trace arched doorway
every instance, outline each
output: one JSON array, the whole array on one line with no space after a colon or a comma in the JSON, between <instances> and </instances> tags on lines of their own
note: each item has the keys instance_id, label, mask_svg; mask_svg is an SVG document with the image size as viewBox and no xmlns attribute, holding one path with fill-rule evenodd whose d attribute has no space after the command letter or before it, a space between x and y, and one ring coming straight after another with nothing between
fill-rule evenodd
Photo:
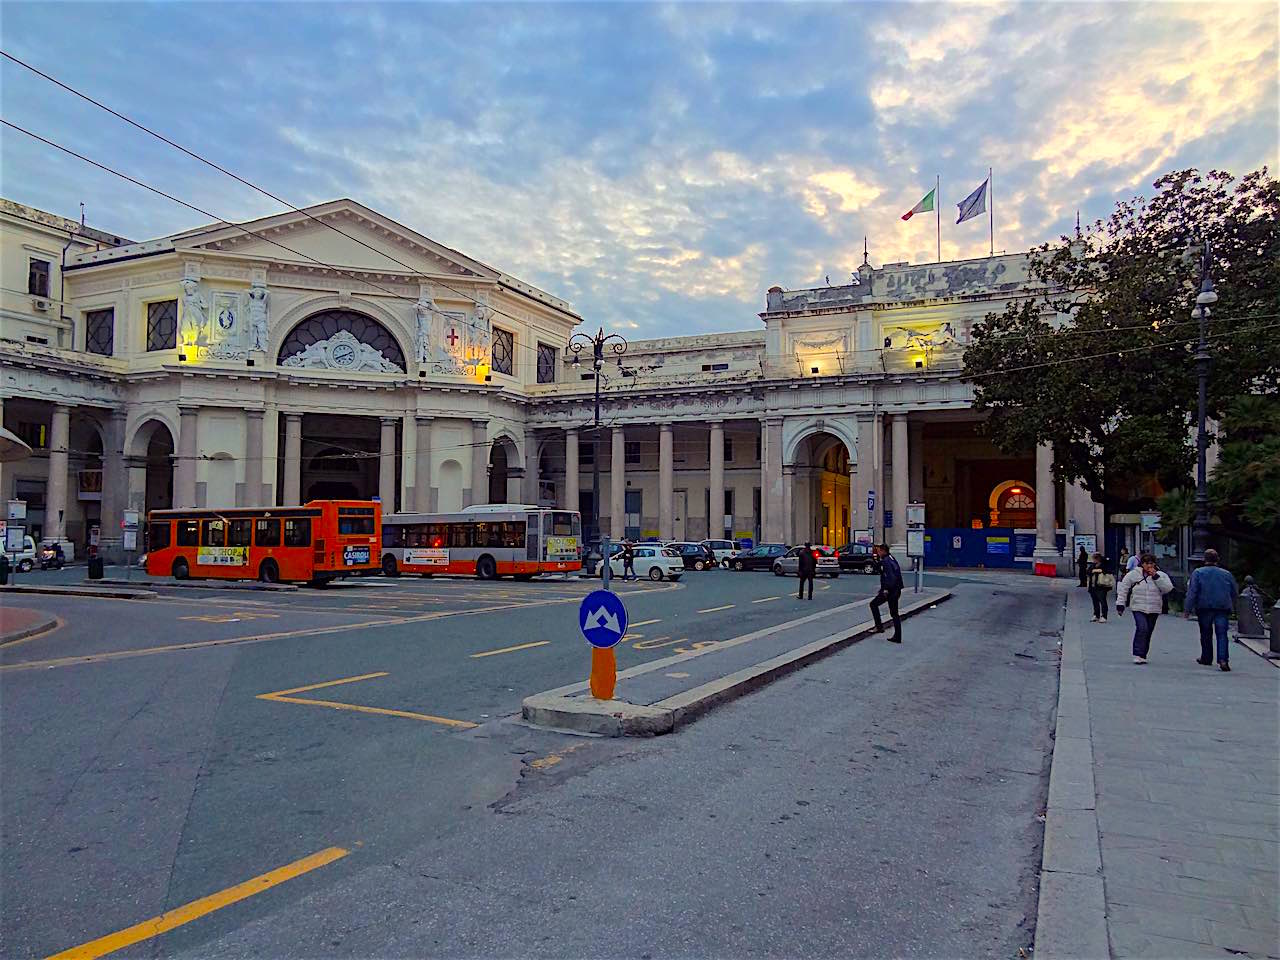
<instances>
[{"instance_id":1,"label":"arched doorway","mask_svg":"<svg viewBox=\"0 0 1280 960\"><path fill-rule=\"evenodd\" d=\"M998 484L992 491L988 501L991 527L1035 528L1036 523L1036 493L1032 486L1022 481L1010 480Z\"/></svg>"},{"instance_id":2,"label":"arched doorway","mask_svg":"<svg viewBox=\"0 0 1280 960\"><path fill-rule=\"evenodd\" d=\"M74 543L77 556L85 555L89 545L91 528L101 525L103 489L103 435L101 426L94 418L73 416L69 426L70 465L69 492L64 518L65 537Z\"/></svg>"},{"instance_id":3,"label":"arched doorway","mask_svg":"<svg viewBox=\"0 0 1280 960\"><path fill-rule=\"evenodd\" d=\"M319 499L362 499L366 497L371 484L376 484L376 478L368 476L371 472L368 463L369 458L351 450L320 443L314 444L316 450L304 459L303 502Z\"/></svg>"},{"instance_id":4,"label":"arched doorway","mask_svg":"<svg viewBox=\"0 0 1280 960\"><path fill-rule=\"evenodd\" d=\"M797 543L806 541L838 547L851 541L850 519L850 451L842 439L828 432L817 432L803 438L796 444L791 465L791 539Z\"/></svg>"}]
</instances>

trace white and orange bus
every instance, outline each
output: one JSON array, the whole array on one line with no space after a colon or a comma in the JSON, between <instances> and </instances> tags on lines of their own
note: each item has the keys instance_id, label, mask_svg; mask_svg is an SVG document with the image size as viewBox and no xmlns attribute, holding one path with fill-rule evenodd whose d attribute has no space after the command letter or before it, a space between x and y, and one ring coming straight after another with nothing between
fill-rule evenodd
<instances>
[{"instance_id":1,"label":"white and orange bus","mask_svg":"<svg viewBox=\"0 0 1280 960\"><path fill-rule=\"evenodd\" d=\"M476 505L453 514L396 514L383 517L381 563L386 576L405 574L464 574L490 580L509 575L524 581L542 573L575 572L580 569L581 515L577 512L515 504Z\"/></svg>"},{"instance_id":2,"label":"white and orange bus","mask_svg":"<svg viewBox=\"0 0 1280 960\"><path fill-rule=\"evenodd\" d=\"M306 582L318 586L337 578L379 569L381 510L377 501L318 500L296 507L172 510L152 511L148 516L146 569L150 575L184 578L256 579L266 582Z\"/></svg>"}]
</instances>

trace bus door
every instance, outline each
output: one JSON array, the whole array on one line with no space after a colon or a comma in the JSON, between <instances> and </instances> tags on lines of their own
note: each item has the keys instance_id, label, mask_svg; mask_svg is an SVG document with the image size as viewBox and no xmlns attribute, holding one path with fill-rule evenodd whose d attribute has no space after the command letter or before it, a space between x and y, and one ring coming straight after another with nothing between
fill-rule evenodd
<instances>
[{"instance_id":1,"label":"bus door","mask_svg":"<svg viewBox=\"0 0 1280 960\"><path fill-rule=\"evenodd\" d=\"M541 559L540 544L540 514L530 512L527 516L526 547L526 560L536 562Z\"/></svg>"}]
</instances>

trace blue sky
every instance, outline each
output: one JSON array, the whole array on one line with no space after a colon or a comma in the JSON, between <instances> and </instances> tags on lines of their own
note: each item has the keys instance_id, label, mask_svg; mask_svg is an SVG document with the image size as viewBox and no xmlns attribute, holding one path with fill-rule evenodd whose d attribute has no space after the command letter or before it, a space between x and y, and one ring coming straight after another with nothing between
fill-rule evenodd
<instances>
[{"instance_id":1,"label":"blue sky","mask_svg":"<svg viewBox=\"0 0 1280 960\"><path fill-rule=\"evenodd\" d=\"M0 8L4 48L299 205L346 196L573 302L587 320L642 337L757 328L767 287L841 283L859 262L867 234L873 263L935 259L933 217L898 219L942 176L944 259L982 255L988 247L985 218L954 226L954 205L993 169L997 249L1020 250L1068 231L1076 215L1104 217L1117 198L1144 192L1163 171L1189 165L1241 172L1277 162L1278 17L1276 4L608 4L44 4L6 2ZM275 204L6 62L0 68L0 107L8 118L231 220L277 213ZM0 137L0 194L72 218L84 201L90 224L142 240L202 223L197 215L6 131Z\"/></svg>"}]
</instances>

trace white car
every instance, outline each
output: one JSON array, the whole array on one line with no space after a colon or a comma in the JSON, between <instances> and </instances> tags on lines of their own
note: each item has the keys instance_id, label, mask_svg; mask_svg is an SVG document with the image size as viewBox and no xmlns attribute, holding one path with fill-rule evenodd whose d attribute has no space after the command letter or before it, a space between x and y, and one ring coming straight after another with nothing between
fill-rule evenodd
<instances>
[{"instance_id":1,"label":"white car","mask_svg":"<svg viewBox=\"0 0 1280 960\"><path fill-rule=\"evenodd\" d=\"M712 551L719 566L728 567L732 559L737 556L739 551L734 541L721 539L702 540L702 544Z\"/></svg>"},{"instance_id":2,"label":"white car","mask_svg":"<svg viewBox=\"0 0 1280 960\"><path fill-rule=\"evenodd\" d=\"M654 581L669 579L673 581L679 580L684 572L684 562L679 554L658 544L633 546L635 574L640 577L647 577ZM624 566L621 554L612 557L610 561L611 576L622 578Z\"/></svg>"},{"instance_id":3,"label":"white car","mask_svg":"<svg viewBox=\"0 0 1280 960\"><path fill-rule=\"evenodd\" d=\"M35 567L37 553L35 543L32 537L28 535L23 537L23 549L18 553L8 555L12 566L19 572L29 572Z\"/></svg>"}]
</instances>

